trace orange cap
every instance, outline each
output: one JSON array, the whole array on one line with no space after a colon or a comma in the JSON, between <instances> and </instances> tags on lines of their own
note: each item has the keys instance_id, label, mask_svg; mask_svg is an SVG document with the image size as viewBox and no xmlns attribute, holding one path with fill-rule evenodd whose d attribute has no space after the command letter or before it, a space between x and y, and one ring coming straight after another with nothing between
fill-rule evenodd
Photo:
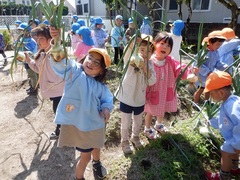
<instances>
[{"instance_id":1,"label":"orange cap","mask_svg":"<svg viewBox=\"0 0 240 180\"><path fill-rule=\"evenodd\" d=\"M234 30L231 28L227 28L229 27L222 29L222 35L228 40L235 39L233 38L238 38L235 34Z\"/></svg>"},{"instance_id":2,"label":"orange cap","mask_svg":"<svg viewBox=\"0 0 240 180\"><path fill-rule=\"evenodd\" d=\"M87 52L91 53L89 52L96 52L102 55L104 59L104 62L107 68L108 67L111 65L111 59L106 50L101 48L92 48Z\"/></svg>"},{"instance_id":3,"label":"orange cap","mask_svg":"<svg viewBox=\"0 0 240 180\"><path fill-rule=\"evenodd\" d=\"M202 44L203 46L205 42L209 43L209 40L213 38L217 38L226 40L226 37L223 36L223 32L219 30L214 30L216 31L212 31L212 32L208 34L208 36L203 39Z\"/></svg>"},{"instance_id":4,"label":"orange cap","mask_svg":"<svg viewBox=\"0 0 240 180\"><path fill-rule=\"evenodd\" d=\"M232 84L232 80L231 76L227 72L221 71L214 71L216 72L212 72L207 78L205 87L204 92L204 93L217 89L219 89L223 87L228 86Z\"/></svg>"}]
</instances>

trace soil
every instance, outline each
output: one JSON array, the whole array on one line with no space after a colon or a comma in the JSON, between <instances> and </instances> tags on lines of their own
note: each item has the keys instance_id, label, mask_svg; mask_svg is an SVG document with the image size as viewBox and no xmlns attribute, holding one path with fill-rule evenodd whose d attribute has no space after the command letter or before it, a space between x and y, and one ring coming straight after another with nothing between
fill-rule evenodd
<instances>
[{"instance_id":1,"label":"soil","mask_svg":"<svg viewBox=\"0 0 240 180\"><path fill-rule=\"evenodd\" d=\"M45 99L43 100L40 95L36 96L28 96L26 90L29 86L25 69L23 67L19 62L18 67L12 72L13 78L10 73L11 62L11 57L9 63L6 67L2 67L3 60L0 61L0 100L1 104L0 109L1 114L0 117L0 180L8 180L12 179L17 180L21 180L25 179L30 180L63 180L74 179L75 166L80 154L72 148L57 148L57 141L50 141L49 136L55 128L55 125L53 121L54 115L52 109L52 104L50 100ZM93 179L91 163L86 170L86 178L90 180ZM13 55L13 51L6 51L6 55L9 56ZM104 156L102 160L104 164Z\"/></svg>"},{"instance_id":2,"label":"soil","mask_svg":"<svg viewBox=\"0 0 240 180\"><path fill-rule=\"evenodd\" d=\"M37 96L31 96L27 95L26 90L29 86L26 71L20 62L13 71L12 77L10 71L12 58L9 58L9 64L5 67L2 66L3 60L0 60L0 103L1 101L0 111L0 180L7 180L73 180L75 176L75 167L80 154L72 148L57 148L57 141L53 141L49 140L49 136L55 128L55 125L53 121L54 115L52 109L52 102L47 99L42 99L39 92ZM121 150L120 145L119 123L120 121L119 110L115 109L111 118L116 123L114 126L112 131L108 131L107 138L106 147L102 149L101 158L102 163L106 166L108 170L113 169L116 165L111 162L115 162L124 157ZM92 174L92 165L89 163L85 173L85 178L89 180L93 180L94 178ZM13 51L7 51L6 53L8 57L13 55ZM111 84L112 88L116 88L116 82ZM127 172L121 172L121 174L129 174Z\"/></svg>"}]
</instances>

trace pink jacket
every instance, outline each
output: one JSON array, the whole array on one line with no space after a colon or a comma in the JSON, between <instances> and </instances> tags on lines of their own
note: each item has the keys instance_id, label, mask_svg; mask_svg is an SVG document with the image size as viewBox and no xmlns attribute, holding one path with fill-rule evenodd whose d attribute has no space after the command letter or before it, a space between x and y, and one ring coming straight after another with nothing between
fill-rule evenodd
<instances>
[{"instance_id":1,"label":"pink jacket","mask_svg":"<svg viewBox=\"0 0 240 180\"><path fill-rule=\"evenodd\" d=\"M28 63L28 64L31 69L39 74L39 82L41 94L44 97L42 98L47 98L58 97L63 95L63 92L65 81L55 74L55 73L52 69L50 63L50 59L49 61L50 56L49 54L45 54L45 52L41 52L41 53L40 57L36 60L35 61L33 60Z\"/></svg>"},{"instance_id":2,"label":"pink jacket","mask_svg":"<svg viewBox=\"0 0 240 180\"><path fill-rule=\"evenodd\" d=\"M74 55L77 56L77 62L81 62L79 61L84 58L88 53L88 51L94 46L89 46L83 43L84 42L79 42L74 52Z\"/></svg>"}]
</instances>

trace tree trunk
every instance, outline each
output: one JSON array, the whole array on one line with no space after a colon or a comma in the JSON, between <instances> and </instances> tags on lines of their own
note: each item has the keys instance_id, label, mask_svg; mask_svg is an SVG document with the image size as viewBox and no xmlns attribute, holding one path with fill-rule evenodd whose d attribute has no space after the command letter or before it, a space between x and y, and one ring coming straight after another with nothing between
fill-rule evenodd
<instances>
[{"instance_id":1,"label":"tree trunk","mask_svg":"<svg viewBox=\"0 0 240 180\"><path fill-rule=\"evenodd\" d=\"M230 10L232 14L232 18L230 24L229 22L229 27L230 27L235 30L236 30L238 17L240 13L240 8L238 8L237 3L235 1L231 0L217 0L221 3L228 9Z\"/></svg>"}]
</instances>

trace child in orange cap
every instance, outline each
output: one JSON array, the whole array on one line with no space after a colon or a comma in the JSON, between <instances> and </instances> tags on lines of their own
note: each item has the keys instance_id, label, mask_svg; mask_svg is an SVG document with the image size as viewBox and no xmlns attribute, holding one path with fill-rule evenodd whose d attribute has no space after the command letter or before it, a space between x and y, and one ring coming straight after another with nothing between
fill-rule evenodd
<instances>
[{"instance_id":1,"label":"child in orange cap","mask_svg":"<svg viewBox=\"0 0 240 180\"><path fill-rule=\"evenodd\" d=\"M234 50L238 49L238 48L240 44L240 40L235 34L234 30L230 28L227 27L227 28L222 29L223 36L227 39L226 40L218 50L219 55L220 57L220 61L224 63L225 63L230 66L235 60L234 57Z\"/></svg>"},{"instance_id":2,"label":"child in orange cap","mask_svg":"<svg viewBox=\"0 0 240 180\"><path fill-rule=\"evenodd\" d=\"M240 175L240 168L238 168L239 161L240 147L240 97L236 96L231 93L232 88L231 86L232 82L232 78L227 72L219 71L215 71L209 75L206 81L206 85L204 91L205 93L210 91L210 95L214 101L218 102L222 102L219 112L217 116L209 120L210 125L215 128L219 130L225 141L221 147L221 168L219 173L206 172L207 179L212 180L227 180L231 179L231 175Z\"/></svg>"},{"instance_id":3,"label":"child in orange cap","mask_svg":"<svg viewBox=\"0 0 240 180\"><path fill-rule=\"evenodd\" d=\"M198 89L194 94L194 102L197 103L199 102L201 94L202 94L204 89L206 80L208 75L216 69L221 70L223 70L227 68L228 67L227 64L222 63L219 59L218 49L222 44L225 40L226 38L223 36L221 31L214 31L210 33L209 33L208 37L204 38L203 43L207 43L207 50L208 52L205 57L205 62L199 67L199 72L195 74L197 74L199 78L199 79L196 83L196 87L197 85ZM209 93L205 93L205 99L208 99L209 97Z\"/></svg>"}]
</instances>

